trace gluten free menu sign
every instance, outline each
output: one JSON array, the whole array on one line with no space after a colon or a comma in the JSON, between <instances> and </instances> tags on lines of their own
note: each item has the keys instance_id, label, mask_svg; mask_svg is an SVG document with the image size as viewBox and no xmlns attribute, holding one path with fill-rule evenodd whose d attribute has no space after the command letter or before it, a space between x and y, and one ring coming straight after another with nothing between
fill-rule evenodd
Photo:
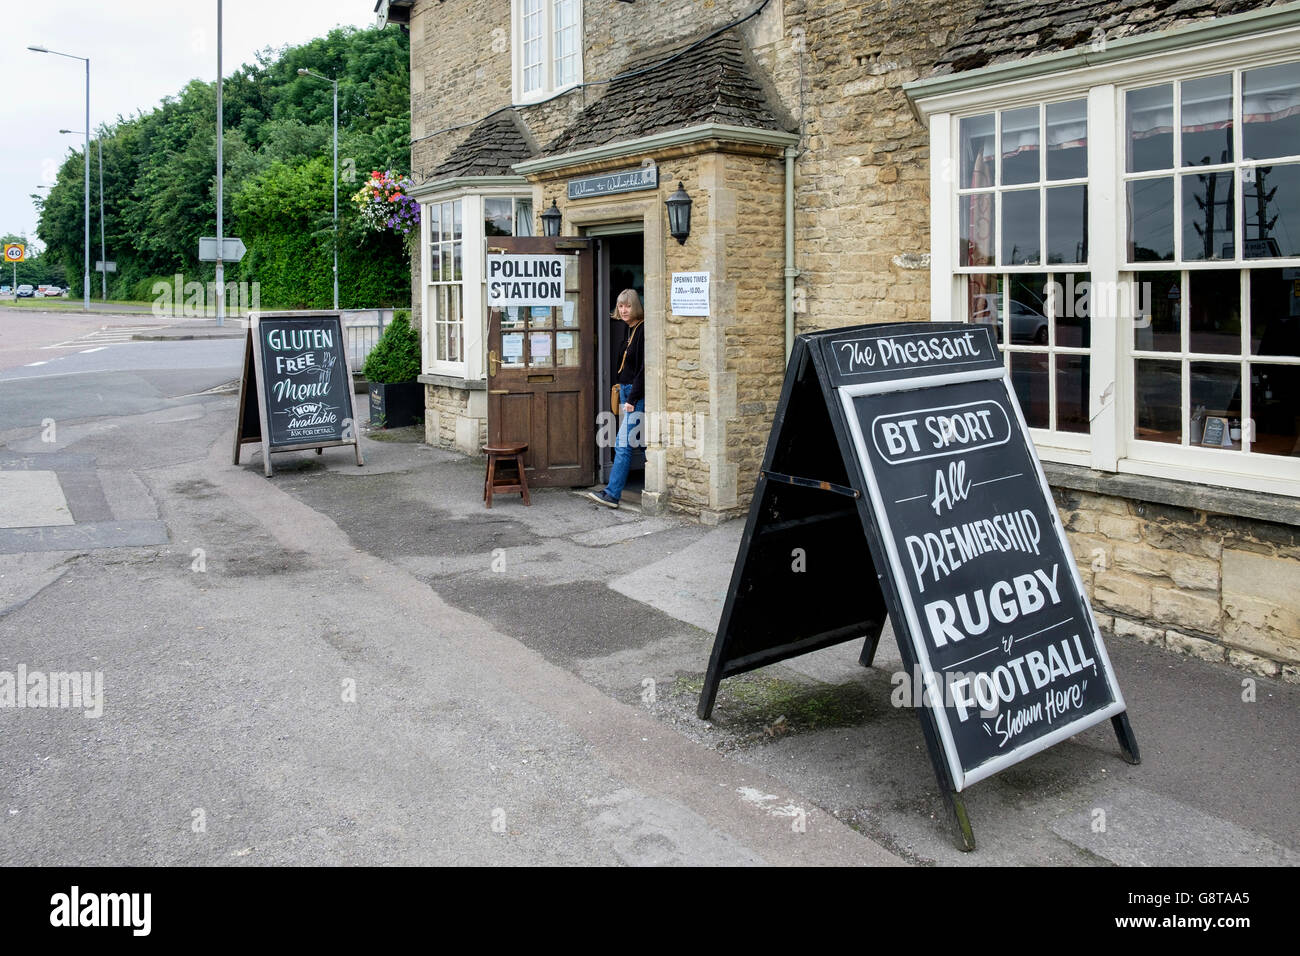
<instances>
[{"instance_id":1,"label":"gluten free menu sign","mask_svg":"<svg viewBox=\"0 0 1300 956\"><path fill-rule=\"evenodd\" d=\"M351 384L344 357L340 324L334 316L321 316L310 319L262 319L257 325L264 377L262 388L269 429L269 441L272 446L306 445L343 440L344 430L352 428Z\"/></svg>"},{"instance_id":2,"label":"gluten free menu sign","mask_svg":"<svg viewBox=\"0 0 1300 956\"><path fill-rule=\"evenodd\" d=\"M351 374L347 359L341 315L333 313L279 313L253 314L247 336L233 459L238 464L243 444L261 443L265 475L272 475L271 453L324 447L353 445L358 466L364 464L354 419Z\"/></svg>"},{"instance_id":3,"label":"gluten free menu sign","mask_svg":"<svg viewBox=\"0 0 1300 956\"><path fill-rule=\"evenodd\" d=\"M958 789L1125 710L1049 491L988 330L968 327L943 331L878 333L826 343L843 408L869 491L871 505L905 621L915 662L910 686L934 715Z\"/></svg>"}]
</instances>

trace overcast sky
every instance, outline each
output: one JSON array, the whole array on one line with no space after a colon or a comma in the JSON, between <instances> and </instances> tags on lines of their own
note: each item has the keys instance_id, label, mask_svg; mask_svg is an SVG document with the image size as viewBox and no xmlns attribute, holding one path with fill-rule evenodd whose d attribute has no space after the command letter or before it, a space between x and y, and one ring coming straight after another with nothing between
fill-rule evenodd
<instances>
[{"instance_id":1,"label":"overcast sky","mask_svg":"<svg viewBox=\"0 0 1300 956\"><path fill-rule=\"evenodd\" d=\"M0 234L26 234L34 241L37 217L30 196L41 184L51 184L71 145L81 146L83 137L58 134L60 128L83 131L85 111L85 65L81 61L26 50L31 44L90 59L90 128L155 107L165 95L175 95L191 78L216 79L216 0L111 0L48 0L32 3L6 3L0 29L0 66L5 92L0 98ZM374 0L224 0L223 72L228 76L263 48L300 44L339 25L374 26ZM92 143L92 180L97 174ZM92 203L98 186L92 181Z\"/></svg>"}]
</instances>

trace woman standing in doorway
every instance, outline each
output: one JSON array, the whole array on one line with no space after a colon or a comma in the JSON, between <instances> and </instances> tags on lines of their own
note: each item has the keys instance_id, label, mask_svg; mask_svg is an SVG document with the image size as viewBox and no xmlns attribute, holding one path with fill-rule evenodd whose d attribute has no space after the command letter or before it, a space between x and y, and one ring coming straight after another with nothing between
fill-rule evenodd
<instances>
[{"instance_id":1,"label":"woman standing in doorway","mask_svg":"<svg viewBox=\"0 0 1300 956\"><path fill-rule=\"evenodd\" d=\"M605 489L599 492L587 492L587 498L612 510L618 508L630 467L633 449L629 443L629 432L637 428L644 413L644 312L638 294L633 289L625 289L619 294L612 317L622 320L628 327L626 343L621 362L614 378L619 394L620 426L616 437L614 462Z\"/></svg>"}]
</instances>

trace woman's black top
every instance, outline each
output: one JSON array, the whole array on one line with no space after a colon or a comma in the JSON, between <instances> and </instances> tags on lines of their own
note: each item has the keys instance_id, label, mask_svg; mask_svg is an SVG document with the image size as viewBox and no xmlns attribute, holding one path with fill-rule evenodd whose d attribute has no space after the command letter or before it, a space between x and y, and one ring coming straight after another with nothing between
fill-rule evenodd
<instances>
[{"instance_id":1,"label":"woman's black top","mask_svg":"<svg viewBox=\"0 0 1300 956\"><path fill-rule=\"evenodd\" d=\"M615 366L617 384L634 386L627 402L634 405L644 397L644 321L635 327L628 330L630 345L626 345L626 362L622 358L622 353L620 353L621 371Z\"/></svg>"}]
</instances>

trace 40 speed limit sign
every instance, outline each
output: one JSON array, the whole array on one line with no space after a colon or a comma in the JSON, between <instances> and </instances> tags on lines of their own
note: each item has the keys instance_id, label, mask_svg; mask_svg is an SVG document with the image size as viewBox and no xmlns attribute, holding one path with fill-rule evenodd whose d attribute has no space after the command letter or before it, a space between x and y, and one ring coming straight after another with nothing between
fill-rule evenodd
<instances>
[{"instance_id":1,"label":"40 speed limit sign","mask_svg":"<svg viewBox=\"0 0 1300 956\"><path fill-rule=\"evenodd\" d=\"M4 257L6 262L16 263L25 261L25 247L20 244L6 244L4 248Z\"/></svg>"}]
</instances>

